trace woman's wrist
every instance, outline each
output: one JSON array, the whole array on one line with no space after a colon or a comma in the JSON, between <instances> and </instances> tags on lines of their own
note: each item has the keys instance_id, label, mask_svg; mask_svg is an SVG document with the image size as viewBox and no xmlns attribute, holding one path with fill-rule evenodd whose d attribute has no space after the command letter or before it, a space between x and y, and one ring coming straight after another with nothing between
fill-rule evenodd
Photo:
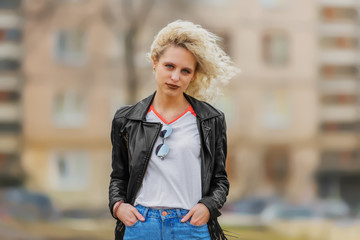
<instances>
[{"instance_id":1,"label":"woman's wrist","mask_svg":"<svg viewBox=\"0 0 360 240\"><path fill-rule=\"evenodd\" d=\"M116 214L118 209L120 206L124 201L122 200L117 202L116 202L113 207L113 217L116 218L117 218Z\"/></svg>"}]
</instances>

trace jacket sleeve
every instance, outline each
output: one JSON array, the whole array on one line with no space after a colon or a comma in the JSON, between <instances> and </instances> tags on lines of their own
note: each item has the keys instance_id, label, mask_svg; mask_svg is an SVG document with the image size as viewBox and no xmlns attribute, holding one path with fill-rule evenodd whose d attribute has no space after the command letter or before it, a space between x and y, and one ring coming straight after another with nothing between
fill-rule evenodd
<instances>
[{"instance_id":1,"label":"jacket sleeve","mask_svg":"<svg viewBox=\"0 0 360 240\"><path fill-rule=\"evenodd\" d=\"M118 112L122 110L118 110L112 122L111 132L112 154L112 171L110 175L109 196L109 206L111 214L113 215L113 207L116 202L121 201L126 202L126 196L129 177L128 162L128 156L127 145L126 140L121 131L121 128L123 124L123 119L118 117Z\"/></svg>"},{"instance_id":2,"label":"jacket sleeve","mask_svg":"<svg viewBox=\"0 0 360 240\"><path fill-rule=\"evenodd\" d=\"M206 205L210 212L210 218L216 218L221 215L219 209L221 209L225 202L229 191L229 183L226 172L225 167L226 158L227 154L227 141L225 115L222 113L220 117L216 119L215 133L216 131L215 140L215 149L214 164L212 173L210 186L210 190L208 195L203 197L199 202L200 202Z\"/></svg>"}]
</instances>

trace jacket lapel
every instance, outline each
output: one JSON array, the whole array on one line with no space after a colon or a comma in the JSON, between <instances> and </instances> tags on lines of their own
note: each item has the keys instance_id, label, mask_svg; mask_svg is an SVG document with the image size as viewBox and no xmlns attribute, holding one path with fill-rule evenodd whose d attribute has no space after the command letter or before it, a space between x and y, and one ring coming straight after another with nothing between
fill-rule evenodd
<instances>
[{"instance_id":1,"label":"jacket lapel","mask_svg":"<svg viewBox=\"0 0 360 240\"><path fill-rule=\"evenodd\" d=\"M127 118L131 120L135 120L146 121L146 115L154 98L156 92L153 93L153 94L144 99L132 106L132 109L124 116Z\"/></svg>"}]
</instances>

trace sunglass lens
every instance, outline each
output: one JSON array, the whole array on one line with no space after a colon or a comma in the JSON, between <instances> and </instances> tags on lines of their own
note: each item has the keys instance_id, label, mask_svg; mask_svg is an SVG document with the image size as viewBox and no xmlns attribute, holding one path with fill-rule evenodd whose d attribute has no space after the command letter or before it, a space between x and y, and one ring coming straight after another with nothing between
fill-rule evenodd
<instances>
[{"instance_id":1,"label":"sunglass lens","mask_svg":"<svg viewBox=\"0 0 360 240\"><path fill-rule=\"evenodd\" d=\"M169 150L168 146L165 144L161 144L159 145L158 145L155 151L156 155L162 159L168 154Z\"/></svg>"},{"instance_id":2,"label":"sunglass lens","mask_svg":"<svg viewBox=\"0 0 360 240\"><path fill-rule=\"evenodd\" d=\"M168 125L164 125L162 128L161 132L160 133L160 137L165 138L169 137L172 132L172 128Z\"/></svg>"},{"instance_id":3,"label":"sunglass lens","mask_svg":"<svg viewBox=\"0 0 360 240\"><path fill-rule=\"evenodd\" d=\"M163 144L160 144L156 147L155 152L158 157L158 154Z\"/></svg>"}]
</instances>

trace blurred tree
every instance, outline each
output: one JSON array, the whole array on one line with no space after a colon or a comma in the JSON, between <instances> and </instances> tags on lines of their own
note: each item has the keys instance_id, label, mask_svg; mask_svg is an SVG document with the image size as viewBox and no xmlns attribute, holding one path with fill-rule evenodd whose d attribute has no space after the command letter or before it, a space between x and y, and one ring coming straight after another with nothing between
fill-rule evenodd
<instances>
[{"instance_id":1,"label":"blurred tree","mask_svg":"<svg viewBox=\"0 0 360 240\"><path fill-rule=\"evenodd\" d=\"M105 11L104 18L112 27L117 37L120 32L124 35L119 39L123 42L124 48L124 62L126 74L126 78L128 97L127 102L130 104L136 102L137 91L139 82L136 72L136 66L135 59L137 39L139 33L146 22L153 6L156 0L110 0ZM123 19L118 18L123 15Z\"/></svg>"},{"instance_id":2,"label":"blurred tree","mask_svg":"<svg viewBox=\"0 0 360 240\"><path fill-rule=\"evenodd\" d=\"M161 20L167 22L174 20L185 15L189 6L190 1L186 0L108 0L107 4L103 12L103 18L112 28L116 36L119 36L120 45L123 45L124 53L124 65L126 73L127 97L128 95L127 104L134 104L137 100L137 92L139 88L140 80L136 73L136 58L135 58L137 51L136 47L139 42L139 33L143 30L144 26L150 22L156 25L156 18L152 18L152 11L159 5L159 9L161 9ZM159 14L155 10L153 14Z\"/></svg>"}]
</instances>

